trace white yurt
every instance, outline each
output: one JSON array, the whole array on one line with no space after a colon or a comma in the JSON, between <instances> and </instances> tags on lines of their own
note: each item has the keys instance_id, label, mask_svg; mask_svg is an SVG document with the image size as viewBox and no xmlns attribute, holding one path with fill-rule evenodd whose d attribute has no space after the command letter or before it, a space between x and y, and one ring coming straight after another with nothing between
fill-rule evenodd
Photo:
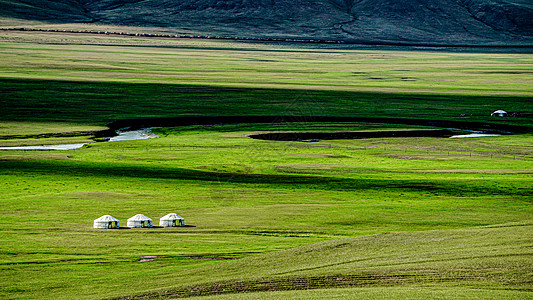
<instances>
[{"instance_id":1,"label":"white yurt","mask_svg":"<svg viewBox=\"0 0 533 300\"><path fill-rule=\"evenodd\" d=\"M127 220L127 226L131 228L147 228L152 227L152 219L149 218L142 214L137 214Z\"/></svg>"},{"instance_id":2,"label":"white yurt","mask_svg":"<svg viewBox=\"0 0 533 300\"><path fill-rule=\"evenodd\" d=\"M508 113L506 111L502 110L497 110L495 111L490 115L494 117L494 116L499 117L504 117L508 116Z\"/></svg>"},{"instance_id":3,"label":"white yurt","mask_svg":"<svg viewBox=\"0 0 533 300\"><path fill-rule=\"evenodd\" d=\"M174 227L185 226L184 218L183 218L175 213L170 213L159 219L159 226L166 227Z\"/></svg>"},{"instance_id":4,"label":"white yurt","mask_svg":"<svg viewBox=\"0 0 533 300\"><path fill-rule=\"evenodd\" d=\"M95 228L104 229L115 229L120 227L119 224L119 220L109 215L105 215L93 221L95 222L94 223L93 227Z\"/></svg>"}]
</instances>

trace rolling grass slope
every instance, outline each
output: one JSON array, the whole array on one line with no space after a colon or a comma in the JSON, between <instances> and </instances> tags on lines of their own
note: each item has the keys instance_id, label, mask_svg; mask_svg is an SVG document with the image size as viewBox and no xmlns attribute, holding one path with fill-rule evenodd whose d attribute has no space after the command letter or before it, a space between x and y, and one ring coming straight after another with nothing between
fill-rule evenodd
<instances>
[{"instance_id":1,"label":"rolling grass slope","mask_svg":"<svg viewBox=\"0 0 533 300\"><path fill-rule=\"evenodd\" d=\"M439 287L459 295L477 295L472 289L490 290L502 296L523 295L530 285L531 237L531 135L524 135L464 140L425 138L395 138L348 140L308 143L263 141L246 138L247 133L280 128L298 130L301 124L260 124L241 129L237 125L189 127L159 130L164 137L152 140L116 143L98 143L79 150L62 152L36 151L0 152L1 199L6 225L2 231L2 279L7 283L1 295L11 298L59 299L76 297L90 299L148 294L163 292L166 298L217 294L223 286L229 292L282 291L293 287L298 289L368 287L367 293L381 293L386 286L395 286L398 294L424 295ZM156 228L145 230L93 230L92 220L104 214L111 214L123 221L137 213L146 214L155 220L171 211L179 212L191 227L171 229ZM338 124L330 129L377 129L389 127L365 124ZM350 240L325 241L360 236ZM346 293L339 289L329 294ZM23 275L25 281L13 281Z\"/></svg>"},{"instance_id":2,"label":"rolling grass slope","mask_svg":"<svg viewBox=\"0 0 533 300\"><path fill-rule=\"evenodd\" d=\"M183 297L311 299L321 297L418 298L527 299L531 294L532 205L532 152L531 133L482 139L390 138L322 141L310 143L255 140L247 137L251 133L277 131L331 131L420 129L406 125L341 123L335 124L272 123L193 126L157 129L160 139L110 143L95 143L73 151L0 151L0 211L4 219L0 234L0 299L28 299L177 298ZM489 122L531 127L530 54L510 54L362 51L239 43L159 40L100 36L2 32L0 47L0 131L2 145L33 144L88 139L89 136L38 138L38 134L101 129L107 121L125 118L188 115L309 115L419 118ZM156 220L172 211L184 216L189 227L173 228L93 230L93 219L108 213L122 221L140 212ZM489 113L498 108L524 112L521 118L490 119Z\"/></svg>"},{"instance_id":3,"label":"rolling grass slope","mask_svg":"<svg viewBox=\"0 0 533 300\"><path fill-rule=\"evenodd\" d=\"M0 101L2 107L0 135L14 135L73 131L85 126L90 130L116 119L143 117L167 117L185 115L272 115L309 116L313 115L435 119L502 123L527 126L531 123L532 102L530 84L532 77L530 70L531 56L527 54L512 54L411 52L328 49L227 42L157 40L40 33L1 33L6 41L0 45L0 88L3 96ZM521 118L491 118L490 113L497 109L523 113ZM64 127L53 126L54 121Z\"/></svg>"},{"instance_id":4,"label":"rolling grass slope","mask_svg":"<svg viewBox=\"0 0 533 300\"><path fill-rule=\"evenodd\" d=\"M313 290L352 287L342 296L366 294L381 299L398 294L412 299L437 294L443 290L451 294L441 296L447 299L464 297L485 299L510 297L526 299L530 293L532 271L530 264L533 253L531 247L533 241L530 236L533 225L517 223L460 230L432 231L411 233L387 233L376 235L327 241L196 269L192 272L184 272L182 276L202 283L135 296L117 299L176 299L185 297L243 293L253 293L241 297L261 299L278 295L286 299L321 296ZM332 291L332 296L343 295L338 291ZM272 291L291 291L273 295ZM294 292L298 290L308 290L304 293ZM493 288L491 294L485 291ZM257 293L266 291L271 293Z\"/></svg>"}]
</instances>

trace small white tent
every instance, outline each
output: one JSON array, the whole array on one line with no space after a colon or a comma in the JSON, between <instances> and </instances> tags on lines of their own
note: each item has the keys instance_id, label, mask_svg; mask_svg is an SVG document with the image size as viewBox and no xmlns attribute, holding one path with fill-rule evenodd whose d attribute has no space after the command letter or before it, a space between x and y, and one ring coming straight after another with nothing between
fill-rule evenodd
<instances>
[{"instance_id":1,"label":"small white tent","mask_svg":"<svg viewBox=\"0 0 533 300\"><path fill-rule=\"evenodd\" d=\"M149 218L144 215L140 214L137 214L127 220L127 226L133 228L143 228L152 227L152 219Z\"/></svg>"},{"instance_id":2,"label":"small white tent","mask_svg":"<svg viewBox=\"0 0 533 300\"><path fill-rule=\"evenodd\" d=\"M498 110L494 111L491 115L491 116L504 117L508 116L508 113L506 111L502 110Z\"/></svg>"},{"instance_id":3,"label":"small white tent","mask_svg":"<svg viewBox=\"0 0 533 300\"><path fill-rule=\"evenodd\" d=\"M161 218L160 217L159 226L166 227L172 227L185 226L184 218L183 218L175 213L170 213Z\"/></svg>"},{"instance_id":4,"label":"small white tent","mask_svg":"<svg viewBox=\"0 0 533 300\"><path fill-rule=\"evenodd\" d=\"M109 215L105 215L101 217L95 220L94 219L94 223L93 227L95 228L104 229L112 229L119 228L119 220Z\"/></svg>"}]
</instances>

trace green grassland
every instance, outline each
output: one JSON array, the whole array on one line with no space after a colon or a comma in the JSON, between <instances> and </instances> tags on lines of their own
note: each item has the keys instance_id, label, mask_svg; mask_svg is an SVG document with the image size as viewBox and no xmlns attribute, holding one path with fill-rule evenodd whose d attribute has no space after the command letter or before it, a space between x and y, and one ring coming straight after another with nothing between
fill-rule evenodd
<instances>
[{"instance_id":1,"label":"green grassland","mask_svg":"<svg viewBox=\"0 0 533 300\"><path fill-rule=\"evenodd\" d=\"M159 139L92 144L70 151L0 151L0 210L4 216L0 233L0 298L13 299L94 299L111 298L168 299L188 297L227 299L403 298L418 299L530 299L532 287L533 223L533 148L531 133L472 139L420 138L387 138L321 141L314 143L255 140L248 137L252 133L278 131L335 131L420 129L416 126L363 123L276 123L177 127L153 129ZM0 52L0 125L1 145L39 144L89 140L91 135L39 138L34 135L103 129L107 121L126 118L192 115L223 115L364 116L489 122L532 127L531 55L467 53L370 51L222 42L119 39L82 36L1 33ZM93 230L92 220L109 213L126 225L126 219L138 213L157 219L173 211L184 217L188 227L172 228ZM526 112L522 118L490 119L490 112L498 108ZM400 79L413 76L415 83Z\"/></svg>"},{"instance_id":2,"label":"green grassland","mask_svg":"<svg viewBox=\"0 0 533 300\"><path fill-rule=\"evenodd\" d=\"M229 291L260 291L349 287L374 287L368 293L381 293L385 286L407 287L396 292L425 295L435 289L451 289L460 294L478 294L470 289L498 290L501 295L529 295L531 268L531 201L532 153L529 135L462 140L438 138L395 138L325 141L317 143L286 142L254 140L233 126L161 129L162 138L152 140L93 144L80 150L61 152L37 151L2 152L2 205L4 212L2 277L10 283L3 293L8 298L69 298L101 298L153 292L181 295L194 286L200 290L185 295L218 295L217 286L229 284ZM155 219L175 210L193 227L177 228L129 229L109 231L91 229L92 220L103 214L112 214L123 222L135 213L143 213ZM327 246L328 255L312 250L315 242L330 241L334 244L353 245L339 253L336 246ZM330 275L348 278L340 286L330 282ZM265 286L265 290L253 288L255 280ZM276 251L289 248L293 257ZM271 125L253 125L254 132ZM273 266L253 265L267 261ZM354 236L365 237L348 240L340 239ZM360 128L378 127L364 124ZM291 248L311 244L308 248ZM25 281L11 280L23 276ZM295 283L283 285L289 279Z\"/></svg>"},{"instance_id":3,"label":"green grassland","mask_svg":"<svg viewBox=\"0 0 533 300\"><path fill-rule=\"evenodd\" d=\"M188 40L149 39L102 36L24 32L0 32L0 83L2 114L1 135L41 131L47 132L68 131L71 126L103 126L109 120L137 117L160 117L184 115L295 115L368 116L502 122L524 125L531 124L531 116L509 120L494 120L489 117L491 112L497 109L527 112L533 111L531 87L533 80L531 70L532 56L528 54L448 53L442 52L357 50L328 48L312 48L306 46ZM65 129L53 127L47 130L50 123L63 124ZM33 122L35 129L27 128ZM25 127L19 131L21 121Z\"/></svg>"}]
</instances>

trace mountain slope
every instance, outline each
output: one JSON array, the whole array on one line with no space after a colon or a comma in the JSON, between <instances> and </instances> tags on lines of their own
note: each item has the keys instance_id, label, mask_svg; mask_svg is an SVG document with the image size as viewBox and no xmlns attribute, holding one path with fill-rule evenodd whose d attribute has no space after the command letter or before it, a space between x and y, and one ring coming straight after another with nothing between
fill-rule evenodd
<instances>
[{"instance_id":1,"label":"mountain slope","mask_svg":"<svg viewBox=\"0 0 533 300\"><path fill-rule=\"evenodd\" d=\"M32 0L24 1L20 1L0 0L0 16L32 20L39 20L53 22L89 22L93 20L89 15L83 4L75 0L55 1L57 0L47 1Z\"/></svg>"},{"instance_id":2,"label":"mountain slope","mask_svg":"<svg viewBox=\"0 0 533 300\"><path fill-rule=\"evenodd\" d=\"M6 17L56 22L88 22L100 24L165 27L177 32L185 31L228 36L249 37L293 37L331 39L353 41L395 41L400 42L474 44L507 43L531 43L533 39L533 4L525 0L410 0L406 1L392 0L180 0L70 0L64 1L54 0L40 1L36 0L18 1L0 0L0 15Z\"/></svg>"}]
</instances>

